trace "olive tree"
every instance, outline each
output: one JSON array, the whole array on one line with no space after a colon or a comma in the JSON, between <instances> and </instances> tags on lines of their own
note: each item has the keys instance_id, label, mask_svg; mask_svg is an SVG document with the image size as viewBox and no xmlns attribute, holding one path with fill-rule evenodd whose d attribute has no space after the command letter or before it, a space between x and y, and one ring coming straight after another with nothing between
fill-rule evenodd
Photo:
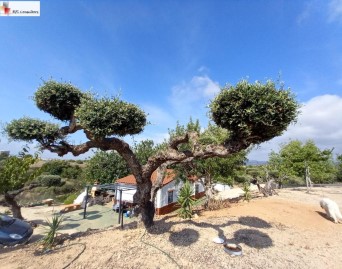
<instances>
[{"instance_id":1,"label":"olive tree","mask_svg":"<svg viewBox=\"0 0 342 269\"><path fill-rule=\"evenodd\" d=\"M199 181L203 186L205 191L206 200L203 207L207 207L215 194L214 183L218 182L227 183L232 183L238 172L247 159L246 158L247 150L241 150L240 152L232 154L222 158L216 157L204 159L199 159L183 163L185 162L174 165L174 168L177 172L178 177L184 181L193 176L197 177ZM192 130L197 132L199 136L199 141L204 145L218 145L224 143L229 136L229 132L227 130L212 124L210 124L206 129L201 131L201 129L198 121L194 123L191 118L190 121L186 126L177 125L176 129L169 131L171 138L175 134L183 134Z\"/></svg>"},{"instance_id":2,"label":"olive tree","mask_svg":"<svg viewBox=\"0 0 342 269\"><path fill-rule=\"evenodd\" d=\"M332 150L327 149L323 150L319 149L311 139L303 143L299 140L295 140L283 145L278 153L273 151L270 153L269 160L269 165L272 170L277 172L279 180L288 180L292 178L302 178L303 181L307 173L307 169L309 166L312 180L315 183L326 183L334 181L336 176L336 169L333 162Z\"/></svg>"},{"instance_id":3,"label":"olive tree","mask_svg":"<svg viewBox=\"0 0 342 269\"><path fill-rule=\"evenodd\" d=\"M123 138L127 135L133 135L141 133L147 123L146 114L138 106L116 98L98 98L93 95L85 93L68 83L61 83L53 81L46 81L39 87L34 96L35 102L38 108L66 124L61 126L44 121L28 118L23 118L10 122L5 128L9 137L15 140L36 141L40 144L42 150L48 150L62 156L70 153L77 156L95 148L105 151L114 149L126 162L137 182L137 190L134 196L134 202L139 207L143 222L146 227L152 226L155 210L151 195L152 182L151 175L157 168L168 163L177 163L190 161L196 159L205 159L213 157L224 157L241 151L253 145L269 140L285 131L287 127L297 117L298 105L293 95L289 89L278 88L273 81L250 83L244 80L233 86L224 87L209 105L211 119L220 127L229 130L229 137L221 144L202 144L197 132L188 132L179 136L172 137L167 145L154 154L142 165L133 150ZM67 140L68 136L82 130L88 139L83 144L73 144ZM191 146L183 151L181 146L186 142Z\"/></svg>"},{"instance_id":4,"label":"olive tree","mask_svg":"<svg viewBox=\"0 0 342 269\"><path fill-rule=\"evenodd\" d=\"M102 184L107 183L111 183L115 180L122 177L129 175L129 170L126 163L120 155L115 151L97 151L94 156L87 161L87 165L84 169L84 174L85 179L89 182L94 182L96 181Z\"/></svg>"},{"instance_id":5,"label":"olive tree","mask_svg":"<svg viewBox=\"0 0 342 269\"><path fill-rule=\"evenodd\" d=\"M40 185L33 183L26 186L24 184L31 180L40 173L38 170L34 171L29 167L37 161L37 156L34 157L30 155L21 155L19 156L10 156L4 159L0 166L0 193L4 194L5 201L9 206L12 213L15 218L23 219L21 212L21 207L16 200L16 196L24 191L29 190Z\"/></svg>"}]
</instances>

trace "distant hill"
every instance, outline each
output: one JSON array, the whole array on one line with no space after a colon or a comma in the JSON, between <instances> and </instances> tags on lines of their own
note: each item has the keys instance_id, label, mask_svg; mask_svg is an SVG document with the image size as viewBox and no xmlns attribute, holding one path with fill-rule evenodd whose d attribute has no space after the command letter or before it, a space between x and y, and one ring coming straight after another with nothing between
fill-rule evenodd
<instances>
[{"instance_id":1,"label":"distant hill","mask_svg":"<svg viewBox=\"0 0 342 269\"><path fill-rule=\"evenodd\" d=\"M247 165L256 166L260 165L264 165L267 164L267 161L262 161L252 160L248 160L246 164Z\"/></svg>"}]
</instances>

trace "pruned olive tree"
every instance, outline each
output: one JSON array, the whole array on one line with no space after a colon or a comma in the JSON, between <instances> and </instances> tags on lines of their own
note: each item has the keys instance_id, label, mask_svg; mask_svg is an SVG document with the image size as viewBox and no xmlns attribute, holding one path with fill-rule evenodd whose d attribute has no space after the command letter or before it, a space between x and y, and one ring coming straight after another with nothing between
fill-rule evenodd
<instances>
[{"instance_id":1,"label":"pruned olive tree","mask_svg":"<svg viewBox=\"0 0 342 269\"><path fill-rule=\"evenodd\" d=\"M37 156L26 155L22 155L16 156L10 156L3 160L0 166L0 193L4 195L5 201L8 205L12 213L15 218L23 219L21 212L21 207L16 200L16 196L25 191L40 186L36 183L32 183L25 186L25 184L37 176L41 172L37 170L33 171L30 167L38 160Z\"/></svg>"},{"instance_id":2,"label":"pruned olive tree","mask_svg":"<svg viewBox=\"0 0 342 269\"><path fill-rule=\"evenodd\" d=\"M37 107L53 116L53 117L66 123L63 127L36 119L24 118L12 121L5 128L9 137L15 140L36 141L40 144L41 148L56 153L60 156L70 153L77 156L86 152L93 148L97 148L104 151L115 150L123 157L137 181L137 191L134 197L134 202L139 206L143 222L146 227L152 226L155 211L154 204L151 200L151 174L159 167L166 163L177 163L190 161L194 159L204 159L214 157L224 157L238 152L251 146L271 139L276 136L280 135L297 116L298 105L291 91L279 88L271 81L264 83L257 82L252 84L247 81L241 81L237 85L223 88L216 98L210 103L210 113L212 119L218 126L229 130L229 136L222 144L201 144L197 132L188 132L179 136L172 137L168 144L148 159L146 163L142 165L128 143L123 140L123 136L141 133L146 123L146 114L136 105L122 101L118 98L97 98L92 95L84 93L70 84L47 81L36 92L34 98ZM79 131L84 131L88 141L76 145L71 143L67 140L68 136ZM191 147L185 150L180 149L183 143L188 143Z\"/></svg>"}]
</instances>

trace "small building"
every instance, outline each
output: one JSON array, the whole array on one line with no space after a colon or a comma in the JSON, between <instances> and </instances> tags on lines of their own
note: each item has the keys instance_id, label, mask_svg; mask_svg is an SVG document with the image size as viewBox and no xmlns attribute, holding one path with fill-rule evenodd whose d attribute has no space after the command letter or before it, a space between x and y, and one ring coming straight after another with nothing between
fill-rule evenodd
<instances>
[{"instance_id":1,"label":"small building","mask_svg":"<svg viewBox=\"0 0 342 269\"><path fill-rule=\"evenodd\" d=\"M176 175L172 169L167 169L165 176L162 183L162 187L157 191L155 202L156 215L163 215L171 212L177 209L177 201L179 192L183 184L180 180L177 181ZM130 187L135 186L136 188L136 179L132 174L123 178L117 180L116 183L122 186L126 185ZM195 198L199 198L205 195L204 189L201 183L191 180L193 185L194 193L193 193ZM157 176L157 172L155 171L151 175L152 185L156 180ZM129 195L130 199L133 199L133 191L135 194L135 190L132 190ZM123 193L123 200L127 199ZM134 202L133 201L125 201L128 202Z\"/></svg>"}]
</instances>

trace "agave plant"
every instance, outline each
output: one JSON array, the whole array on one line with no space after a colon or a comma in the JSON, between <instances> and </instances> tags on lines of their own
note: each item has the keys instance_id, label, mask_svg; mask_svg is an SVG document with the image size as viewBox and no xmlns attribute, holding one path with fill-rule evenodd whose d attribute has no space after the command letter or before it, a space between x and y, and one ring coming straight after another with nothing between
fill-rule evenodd
<instances>
[{"instance_id":1,"label":"agave plant","mask_svg":"<svg viewBox=\"0 0 342 269\"><path fill-rule=\"evenodd\" d=\"M180 190L179 196L177 202L180 206L178 210L178 214L181 218L186 219L191 219L193 213L192 209L195 204L196 200L192 197L193 195L193 189L190 184L189 181L186 181Z\"/></svg>"},{"instance_id":2,"label":"agave plant","mask_svg":"<svg viewBox=\"0 0 342 269\"><path fill-rule=\"evenodd\" d=\"M63 220L63 216L55 214L56 215L53 215L52 219L50 222L47 218L47 228L48 230L45 236L43 237L42 242L43 246L46 248L51 248L53 245L55 241L55 239L57 235L57 231L58 231Z\"/></svg>"}]
</instances>

